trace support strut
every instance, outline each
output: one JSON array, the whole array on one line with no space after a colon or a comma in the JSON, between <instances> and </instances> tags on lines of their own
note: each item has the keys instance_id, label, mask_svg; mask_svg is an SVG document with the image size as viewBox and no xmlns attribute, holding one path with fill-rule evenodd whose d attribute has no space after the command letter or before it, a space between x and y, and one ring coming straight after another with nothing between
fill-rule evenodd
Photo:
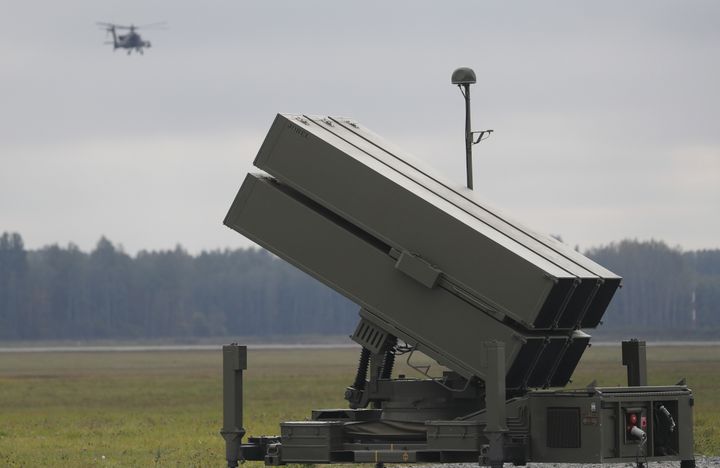
<instances>
[{"instance_id":1,"label":"support strut","mask_svg":"<svg viewBox=\"0 0 720 468\"><path fill-rule=\"evenodd\" d=\"M243 459L241 446L242 438L245 433L243 426L243 370L247 369L247 347L234 344L223 346L223 427L220 432L225 440L227 467L233 468L238 466L238 461Z\"/></svg>"}]
</instances>

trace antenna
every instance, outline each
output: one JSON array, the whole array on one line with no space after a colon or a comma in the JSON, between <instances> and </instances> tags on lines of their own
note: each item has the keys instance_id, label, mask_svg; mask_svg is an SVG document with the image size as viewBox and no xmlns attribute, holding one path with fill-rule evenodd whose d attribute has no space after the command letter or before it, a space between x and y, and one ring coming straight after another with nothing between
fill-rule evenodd
<instances>
[{"instance_id":1,"label":"antenna","mask_svg":"<svg viewBox=\"0 0 720 468\"><path fill-rule=\"evenodd\" d=\"M489 137L493 130L487 130L472 132L471 127L470 90L470 85L476 83L476 77L475 73L471 68L461 67L454 71L451 78L451 83L458 86L465 99L465 113L466 111L465 132L466 162L467 182L467 187L472 190L473 186L472 153L472 146ZM473 141L473 134L478 134L477 140Z\"/></svg>"}]
</instances>

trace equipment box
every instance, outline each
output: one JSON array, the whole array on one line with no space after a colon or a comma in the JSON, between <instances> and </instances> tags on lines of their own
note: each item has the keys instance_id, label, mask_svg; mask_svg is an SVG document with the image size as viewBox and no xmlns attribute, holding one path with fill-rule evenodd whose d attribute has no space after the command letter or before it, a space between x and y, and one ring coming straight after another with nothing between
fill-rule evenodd
<instances>
[{"instance_id":1,"label":"equipment box","mask_svg":"<svg viewBox=\"0 0 720 468\"><path fill-rule=\"evenodd\" d=\"M331 452L342 448L343 421L292 421L281 423L282 457L284 461L295 463L309 462L314 463L331 463Z\"/></svg>"},{"instance_id":2,"label":"equipment box","mask_svg":"<svg viewBox=\"0 0 720 468\"><path fill-rule=\"evenodd\" d=\"M468 451L479 451L482 446L488 443L483 431L485 424L477 421L426 421L427 433L427 449L449 451L447 450Z\"/></svg>"}]
</instances>

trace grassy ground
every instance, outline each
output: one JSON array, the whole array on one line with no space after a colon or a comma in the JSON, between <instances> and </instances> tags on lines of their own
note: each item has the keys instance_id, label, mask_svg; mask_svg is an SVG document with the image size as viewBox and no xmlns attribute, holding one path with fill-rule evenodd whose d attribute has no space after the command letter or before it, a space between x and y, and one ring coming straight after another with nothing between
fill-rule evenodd
<instances>
[{"instance_id":1,"label":"grassy ground","mask_svg":"<svg viewBox=\"0 0 720 468\"><path fill-rule=\"evenodd\" d=\"M183 352L91 353L38 353L0 354L0 466L222 466L224 446L218 432L221 425L221 401L220 352ZM342 391L352 379L358 352L348 349L332 350L250 351L246 380L246 426L250 434L278 434L278 421L307 418L313 408L343 406ZM696 443L698 452L720 455L720 347L649 348L650 384L674 383L685 376L696 394ZM620 366L619 348L593 347L586 354L574 378L577 386L584 386L595 378L603 385L622 385L625 379L624 368ZM401 366L399 372L412 373Z\"/></svg>"}]
</instances>

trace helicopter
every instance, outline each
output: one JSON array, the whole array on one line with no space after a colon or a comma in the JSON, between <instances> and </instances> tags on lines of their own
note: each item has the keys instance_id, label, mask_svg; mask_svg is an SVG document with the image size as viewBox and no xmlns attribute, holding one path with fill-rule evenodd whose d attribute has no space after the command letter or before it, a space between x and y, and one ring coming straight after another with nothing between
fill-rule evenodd
<instances>
[{"instance_id":1,"label":"helicopter","mask_svg":"<svg viewBox=\"0 0 720 468\"><path fill-rule=\"evenodd\" d=\"M140 54L144 54L144 48L151 48L151 41L146 41L135 31L141 28L145 29L163 27L166 23L162 22L139 26L130 25L126 26L103 22L97 22L97 24L105 29L107 33L111 33L113 38L112 42L106 42L106 44L113 44L115 50L119 48L127 49L128 56L134 50ZM128 30L128 34L117 34L115 30Z\"/></svg>"}]
</instances>

